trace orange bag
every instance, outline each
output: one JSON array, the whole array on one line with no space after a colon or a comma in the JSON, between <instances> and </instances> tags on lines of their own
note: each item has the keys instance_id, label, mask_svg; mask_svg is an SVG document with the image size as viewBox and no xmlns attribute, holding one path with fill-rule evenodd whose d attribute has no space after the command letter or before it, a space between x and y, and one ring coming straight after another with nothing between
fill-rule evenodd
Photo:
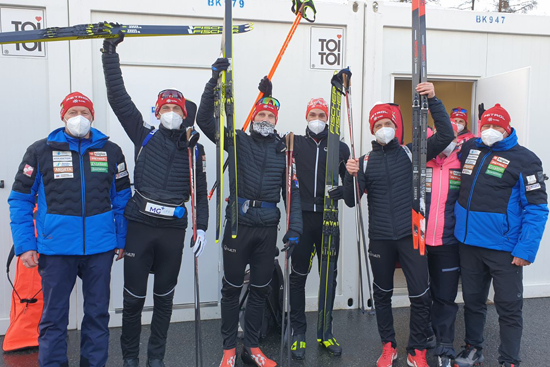
<instances>
[{"instance_id":1,"label":"orange bag","mask_svg":"<svg viewBox=\"0 0 550 367\"><path fill-rule=\"evenodd\" d=\"M15 254L13 245L7 260L7 276L9 281L13 288L12 297L10 319L10 325L6 333L3 343L3 349L5 352L34 347L38 347L38 341L39 331L38 327L42 314L44 305L41 282L41 278L38 271L38 267L30 268L26 268L22 263L18 257L16 260L16 272L15 283L12 283L9 274L10 266Z\"/></svg>"}]
</instances>

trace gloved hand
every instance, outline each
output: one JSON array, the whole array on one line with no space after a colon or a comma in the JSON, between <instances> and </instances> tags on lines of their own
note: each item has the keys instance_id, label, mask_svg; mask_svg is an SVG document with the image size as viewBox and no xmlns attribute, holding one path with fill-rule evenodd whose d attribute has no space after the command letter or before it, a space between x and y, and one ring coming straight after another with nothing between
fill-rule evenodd
<instances>
[{"instance_id":1,"label":"gloved hand","mask_svg":"<svg viewBox=\"0 0 550 367\"><path fill-rule=\"evenodd\" d=\"M478 105L478 119L481 120L483 113L486 111L484 107L484 103L482 103Z\"/></svg>"},{"instance_id":2,"label":"gloved hand","mask_svg":"<svg viewBox=\"0 0 550 367\"><path fill-rule=\"evenodd\" d=\"M343 74L347 75L348 82L348 84L351 79L352 74L349 68L342 69L336 74L332 77L331 82L332 86L333 85L340 90L342 90L344 83L344 79Z\"/></svg>"},{"instance_id":3,"label":"gloved hand","mask_svg":"<svg viewBox=\"0 0 550 367\"><path fill-rule=\"evenodd\" d=\"M200 133L197 132L193 127L189 127L188 129L187 127L187 139L188 139L187 143L187 147L191 149L193 149L196 145L200 137Z\"/></svg>"},{"instance_id":4,"label":"gloved hand","mask_svg":"<svg viewBox=\"0 0 550 367\"><path fill-rule=\"evenodd\" d=\"M340 200L344 198L344 187L342 186L336 186L334 187L328 191L328 193L331 199L336 200Z\"/></svg>"},{"instance_id":5,"label":"gloved hand","mask_svg":"<svg viewBox=\"0 0 550 367\"><path fill-rule=\"evenodd\" d=\"M101 49L102 53L109 54L114 54L116 53L116 49L119 44L124 41L125 34L121 31L118 32L118 37L114 38L105 38L103 44L103 48Z\"/></svg>"},{"instance_id":6,"label":"gloved hand","mask_svg":"<svg viewBox=\"0 0 550 367\"><path fill-rule=\"evenodd\" d=\"M218 58L212 65L212 78L214 79L218 79L220 75L221 72L228 69L230 65L229 59L225 58Z\"/></svg>"},{"instance_id":7,"label":"gloved hand","mask_svg":"<svg viewBox=\"0 0 550 367\"><path fill-rule=\"evenodd\" d=\"M205 247L207 242L206 238L206 234L204 230L203 230L198 229L197 232L196 241L193 243L192 241L191 247L196 258L198 258L202 253Z\"/></svg>"},{"instance_id":8,"label":"gloved hand","mask_svg":"<svg viewBox=\"0 0 550 367\"><path fill-rule=\"evenodd\" d=\"M299 235L296 231L292 230L288 230L284 237L283 238L283 242L285 245L282 250L282 252L287 252L287 256L290 258L295 247L299 242Z\"/></svg>"},{"instance_id":9,"label":"gloved hand","mask_svg":"<svg viewBox=\"0 0 550 367\"><path fill-rule=\"evenodd\" d=\"M272 95L272 84L270 80L269 80L267 76L264 76L264 78L262 78L259 84L258 88L266 97Z\"/></svg>"}]
</instances>

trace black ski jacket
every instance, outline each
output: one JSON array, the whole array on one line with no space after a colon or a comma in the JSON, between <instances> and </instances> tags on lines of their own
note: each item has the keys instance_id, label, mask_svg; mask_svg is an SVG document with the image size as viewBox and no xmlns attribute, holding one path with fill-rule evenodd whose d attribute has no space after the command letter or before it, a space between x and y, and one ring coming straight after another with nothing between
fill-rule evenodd
<instances>
[{"instance_id":1,"label":"black ski jacket","mask_svg":"<svg viewBox=\"0 0 550 367\"><path fill-rule=\"evenodd\" d=\"M374 240L397 240L412 235L412 203L413 199L412 186L412 164L409 156L412 143L408 144L406 149L399 144L398 139L394 138L391 142L384 146L380 145L376 140L372 142L373 149L359 159L360 170L357 175L361 194L367 193L369 221L369 239ZM431 160L444 150L454 138L453 132L449 117L442 102L436 97L428 99L430 112L433 116L437 133L428 139L427 146L427 161ZM346 173L344 188L345 202L350 207L355 206L354 195L354 188L352 176Z\"/></svg>"},{"instance_id":2,"label":"black ski jacket","mask_svg":"<svg viewBox=\"0 0 550 367\"><path fill-rule=\"evenodd\" d=\"M295 135L294 153L297 175L299 180L301 204L303 211L323 212L324 203L326 172L328 124L324 131L318 134L313 133L307 128L304 136ZM346 143L340 142L339 151L339 172L343 183L345 177L346 169L345 165L350 156L350 151Z\"/></svg>"},{"instance_id":3,"label":"black ski jacket","mask_svg":"<svg viewBox=\"0 0 550 367\"><path fill-rule=\"evenodd\" d=\"M128 94L124 85L118 54L103 54L102 59L109 104L129 137L134 144L136 163L134 173L134 185L135 191L133 196L126 206L125 215L127 219L158 227L166 227L187 228L187 211L191 207L186 207L185 215L181 218L152 216L147 214L146 203L160 204L164 203L176 206L185 206L181 203L188 201L190 196L189 159L186 138L184 130L170 130L161 125L158 131L144 144L144 142L154 128L148 126ZM208 206L206 174L202 164L205 159L204 147L198 143L198 156L196 160L196 185L197 229L206 230L208 225ZM188 115L184 122L184 126L192 126L196 113L196 106L193 102L186 100L186 107Z\"/></svg>"},{"instance_id":4,"label":"black ski jacket","mask_svg":"<svg viewBox=\"0 0 550 367\"><path fill-rule=\"evenodd\" d=\"M270 203L279 203L281 194L286 201L286 157L284 141L275 134L265 137L255 132L248 134L241 130L237 130L236 135L238 196L242 199L253 200ZM211 141L215 143L216 125L216 120L214 116L214 104L215 100L214 91L216 80L212 78L205 86L197 116L197 123L201 130ZM250 226L275 226L279 224L281 214L278 208L249 207L246 211L239 210L239 224ZM290 229L300 234L302 233L302 220L299 189L293 180L291 199ZM226 218L229 218L229 204L226 213Z\"/></svg>"}]
</instances>

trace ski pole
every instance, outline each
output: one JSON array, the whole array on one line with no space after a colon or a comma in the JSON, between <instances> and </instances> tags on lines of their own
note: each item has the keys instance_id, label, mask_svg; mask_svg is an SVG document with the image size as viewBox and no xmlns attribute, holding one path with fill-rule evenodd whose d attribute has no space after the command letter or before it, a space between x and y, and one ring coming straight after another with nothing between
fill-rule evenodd
<instances>
[{"instance_id":1,"label":"ski pole","mask_svg":"<svg viewBox=\"0 0 550 367\"><path fill-rule=\"evenodd\" d=\"M356 218L357 226L356 233L359 257L361 284L361 294L363 294L362 283L361 252L360 243L362 238L365 261L369 292L369 297L367 304L370 308L370 314L374 313L373 295L368 256L368 252L361 205L361 197L359 183L356 176L353 176L354 188L355 186L354 195L356 206ZM350 137L350 141L352 157L354 160L356 157L355 152L353 128L353 115L351 101L351 80L347 74L343 74L343 83L347 108L348 118L348 122ZM363 305L363 311L364 309L364 302L362 299Z\"/></svg>"},{"instance_id":2,"label":"ski pole","mask_svg":"<svg viewBox=\"0 0 550 367\"><path fill-rule=\"evenodd\" d=\"M193 132L192 128L187 129L188 156L189 160L190 192L192 215L193 245L197 239L196 216L196 200L195 193L196 171L196 154L198 154L198 149L196 146L196 142L198 139L198 134L192 134ZM202 335L200 321L201 321L200 312L199 280L198 267L198 258L193 255L194 259L194 296L195 318L195 332L196 354L196 367L202 367ZM194 145L190 147L192 140L194 140ZM191 136L193 135L197 136L196 138Z\"/></svg>"}]
</instances>

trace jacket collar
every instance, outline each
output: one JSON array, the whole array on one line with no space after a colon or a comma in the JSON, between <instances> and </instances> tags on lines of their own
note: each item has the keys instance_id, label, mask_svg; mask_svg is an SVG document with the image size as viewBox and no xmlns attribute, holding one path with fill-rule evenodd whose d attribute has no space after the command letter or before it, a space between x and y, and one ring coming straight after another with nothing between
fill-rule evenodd
<instances>
[{"instance_id":1,"label":"jacket collar","mask_svg":"<svg viewBox=\"0 0 550 367\"><path fill-rule=\"evenodd\" d=\"M375 140L372 141L372 146L374 151L387 151L396 149L400 147L399 143L398 138L394 138L394 139L384 146L379 143Z\"/></svg>"},{"instance_id":2,"label":"jacket collar","mask_svg":"<svg viewBox=\"0 0 550 367\"><path fill-rule=\"evenodd\" d=\"M308 128L310 127L306 127L306 136L307 136L317 141L318 142L324 139L328 136L328 123L325 127L325 129L321 132L317 134L313 132Z\"/></svg>"},{"instance_id":3,"label":"jacket collar","mask_svg":"<svg viewBox=\"0 0 550 367\"><path fill-rule=\"evenodd\" d=\"M484 144L481 138L476 138L475 142L478 147L482 148L491 149L494 151L506 151L511 149L518 144L517 134L515 129L512 129L512 133L506 138L494 144L490 147Z\"/></svg>"},{"instance_id":4,"label":"jacket collar","mask_svg":"<svg viewBox=\"0 0 550 367\"><path fill-rule=\"evenodd\" d=\"M70 150L81 153L88 149L98 148L102 148L108 140L110 138L95 128L90 129L91 136L87 139L80 139L69 136L65 131L65 127L60 127L50 133L47 139L47 144L53 148L64 150Z\"/></svg>"}]
</instances>

